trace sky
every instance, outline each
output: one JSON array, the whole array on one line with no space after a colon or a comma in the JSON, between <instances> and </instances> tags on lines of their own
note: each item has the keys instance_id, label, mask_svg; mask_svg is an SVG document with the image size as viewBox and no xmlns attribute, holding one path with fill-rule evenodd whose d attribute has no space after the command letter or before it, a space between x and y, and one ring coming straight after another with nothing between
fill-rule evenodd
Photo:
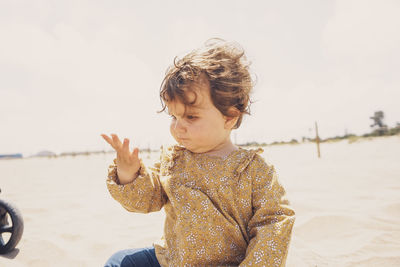
<instances>
[{"instance_id":1,"label":"sky","mask_svg":"<svg viewBox=\"0 0 400 267\"><path fill-rule=\"evenodd\" d=\"M362 134L370 131L371 117L378 110L384 111L386 124L392 128L400 119L400 4L397 0L277 1L214 1L210 0L196 1L73 1L0 1L0 154L22 153L26 156L46 149L57 153L74 151L109 150L109 145L100 137L101 133L116 133L131 140L132 146L159 148L163 144L174 142L169 133L169 117L160 111L159 89L166 70L176 56L180 57L204 44L207 39L215 37L237 42L243 47L251 63L251 72L256 82L252 95L251 116L246 116L240 128L234 131L232 137L238 143L254 141L267 142L315 137L314 126L316 121L321 138L351 133Z\"/></svg>"}]
</instances>

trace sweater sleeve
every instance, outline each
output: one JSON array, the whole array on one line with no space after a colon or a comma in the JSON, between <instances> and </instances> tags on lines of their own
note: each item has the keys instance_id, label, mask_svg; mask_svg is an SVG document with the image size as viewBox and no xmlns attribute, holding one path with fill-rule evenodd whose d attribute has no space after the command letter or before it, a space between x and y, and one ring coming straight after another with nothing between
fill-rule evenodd
<instances>
[{"instance_id":1,"label":"sweater sleeve","mask_svg":"<svg viewBox=\"0 0 400 267\"><path fill-rule=\"evenodd\" d=\"M156 163L153 168L147 168L141 161L141 165L138 177L133 182L123 185L119 184L118 180L117 171L116 160L114 160L114 164L110 165L108 170L107 187L112 197L122 205L127 210L132 212L147 213L160 210L167 201L167 197L161 185L159 176L160 168L160 163Z\"/></svg>"},{"instance_id":2,"label":"sweater sleeve","mask_svg":"<svg viewBox=\"0 0 400 267\"><path fill-rule=\"evenodd\" d=\"M252 191L252 199L253 215L248 224L247 229L250 239L246 252L245 258L240 265L241 267L248 266L285 266L286 258L287 257L291 234L295 219L295 214L288 201L285 196L285 191L279 181L275 170L273 166L268 166L266 162L259 156L257 156L255 164L252 165L249 170L253 180Z\"/></svg>"}]
</instances>

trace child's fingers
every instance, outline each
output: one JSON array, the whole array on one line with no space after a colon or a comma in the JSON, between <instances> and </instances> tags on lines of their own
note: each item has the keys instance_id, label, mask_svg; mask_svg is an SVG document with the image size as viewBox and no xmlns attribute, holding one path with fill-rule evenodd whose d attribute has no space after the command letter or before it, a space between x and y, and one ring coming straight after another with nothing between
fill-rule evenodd
<instances>
[{"instance_id":1,"label":"child's fingers","mask_svg":"<svg viewBox=\"0 0 400 267\"><path fill-rule=\"evenodd\" d=\"M121 149L122 144L120 140L116 134L111 134L112 140L114 144L114 147L117 151Z\"/></svg>"},{"instance_id":2,"label":"child's fingers","mask_svg":"<svg viewBox=\"0 0 400 267\"><path fill-rule=\"evenodd\" d=\"M125 158L127 156L128 158L130 153L129 150L129 139L127 138L125 138L123 142L122 149L122 153Z\"/></svg>"},{"instance_id":3,"label":"child's fingers","mask_svg":"<svg viewBox=\"0 0 400 267\"><path fill-rule=\"evenodd\" d=\"M125 162L129 162L130 159L137 160L138 160L139 149L135 148L132 153L130 153L129 148L129 142L130 142L128 138L124 138L123 142L122 144L119 138L116 134L111 134L111 138L105 134L101 134L104 140L108 143L116 150L117 154L117 160L121 160Z\"/></svg>"},{"instance_id":4,"label":"child's fingers","mask_svg":"<svg viewBox=\"0 0 400 267\"><path fill-rule=\"evenodd\" d=\"M101 135L106 142L108 143L114 148L113 140L111 138L104 134L101 134Z\"/></svg>"},{"instance_id":5,"label":"child's fingers","mask_svg":"<svg viewBox=\"0 0 400 267\"><path fill-rule=\"evenodd\" d=\"M138 148L134 148L133 153L132 151L131 155L134 159L138 159L139 155L138 157L139 151L139 149Z\"/></svg>"}]
</instances>

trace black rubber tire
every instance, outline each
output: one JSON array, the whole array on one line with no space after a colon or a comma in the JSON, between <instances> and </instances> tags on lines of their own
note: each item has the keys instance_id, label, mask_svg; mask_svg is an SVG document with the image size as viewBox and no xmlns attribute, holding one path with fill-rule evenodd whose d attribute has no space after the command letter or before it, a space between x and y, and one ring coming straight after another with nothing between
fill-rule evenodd
<instances>
[{"instance_id":1,"label":"black rubber tire","mask_svg":"<svg viewBox=\"0 0 400 267\"><path fill-rule=\"evenodd\" d=\"M0 254L4 254L9 252L14 249L22 237L24 226L23 218L20 212L16 207L16 206L7 201L0 199ZM6 225L4 225L4 221L2 224L2 220L7 213L11 219L12 227L6 231L5 230L6 227L10 228L10 222ZM9 232L12 234L7 242L8 243L4 243L1 236L3 232Z\"/></svg>"}]
</instances>

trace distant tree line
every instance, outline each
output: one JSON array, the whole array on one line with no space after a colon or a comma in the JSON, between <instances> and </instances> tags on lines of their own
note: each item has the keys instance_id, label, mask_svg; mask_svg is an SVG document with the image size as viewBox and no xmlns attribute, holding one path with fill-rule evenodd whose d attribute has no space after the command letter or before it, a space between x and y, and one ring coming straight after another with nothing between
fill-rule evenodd
<instances>
[{"instance_id":1,"label":"distant tree line","mask_svg":"<svg viewBox=\"0 0 400 267\"><path fill-rule=\"evenodd\" d=\"M387 126L384 122L384 111L376 111L373 116L369 118L373 120L373 124L370 125L371 129L371 132L358 136L354 134L347 134L340 136L329 137L324 139L320 139L320 142L339 141L345 139L355 139L361 137L368 137L387 136L391 136L400 134L400 124L398 121L395 126L391 128ZM276 141L268 144L264 142L260 143L254 141L252 142L248 142L238 145L243 146L264 146L271 145L294 144L299 144L299 140L293 139L289 141ZM317 138L302 137L302 142L315 142Z\"/></svg>"}]
</instances>

